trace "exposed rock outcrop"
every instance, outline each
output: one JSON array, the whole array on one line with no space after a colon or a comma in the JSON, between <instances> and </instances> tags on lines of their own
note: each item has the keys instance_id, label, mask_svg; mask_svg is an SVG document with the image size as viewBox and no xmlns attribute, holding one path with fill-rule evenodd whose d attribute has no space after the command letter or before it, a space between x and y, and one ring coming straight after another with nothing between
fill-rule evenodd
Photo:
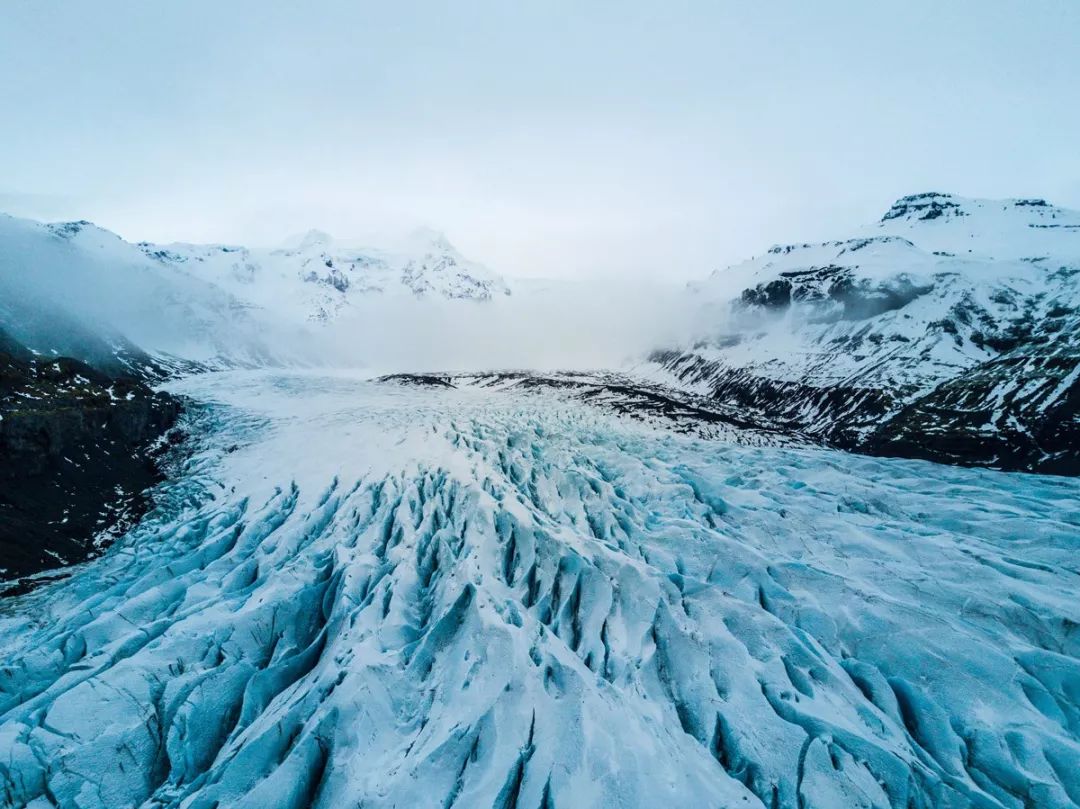
<instances>
[{"instance_id":1,"label":"exposed rock outcrop","mask_svg":"<svg viewBox=\"0 0 1080 809\"><path fill-rule=\"evenodd\" d=\"M154 447L175 423L181 407L176 397L154 391L133 376L106 374L74 358L39 358L8 335L0 331L0 578L23 577L49 568L81 561L97 552L109 536L138 518L149 504L144 491L161 479Z\"/></svg>"},{"instance_id":2,"label":"exposed rock outcrop","mask_svg":"<svg viewBox=\"0 0 1080 809\"><path fill-rule=\"evenodd\" d=\"M653 353L662 381L709 399L717 407L736 408L746 419L796 432L835 447L872 454L920 458L949 463L1057 474L1080 474L1080 214L1035 199L977 200L930 192L902 198L880 220L853 238L822 243L775 246L763 256L717 273L700 291L727 312L716 331L690 346ZM732 277L739 279L742 293L731 299Z\"/></svg>"}]
</instances>

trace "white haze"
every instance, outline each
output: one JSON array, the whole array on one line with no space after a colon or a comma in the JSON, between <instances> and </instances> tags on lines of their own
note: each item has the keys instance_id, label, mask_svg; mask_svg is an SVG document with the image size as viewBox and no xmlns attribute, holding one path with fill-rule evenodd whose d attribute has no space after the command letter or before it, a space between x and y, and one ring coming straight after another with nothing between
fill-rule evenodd
<instances>
[{"instance_id":1,"label":"white haze","mask_svg":"<svg viewBox=\"0 0 1080 809\"><path fill-rule=\"evenodd\" d=\"M89 227L73 239L59 238L37 223L5 217L0 218L0 316L0 324L45 353L71 344L71 324L50 315L53 310L63 311L108 340L119 334L150 352L165 352L200 361L223 357L234 362L362 368L374 373L505 369L574 370L622 367L645 357L652 349L680 344L717 326L715 310L706 316L700 293L681 285L622 279L599 281L513 281L512 294L487 301L460 301L387 295L354 296L332 324L304 322L277 312L242 305L219 288L146 259L136 247L106 232Z\"/></svg>"},{"instance_id":2,"label":"white haze","mask_svg":"<svg viewBox=\"0 0 1080 809\"><path fill-rule=\"evenodd\" d=\"M644 283L560 282L530 281L513 285L514 294L483 302L446 301L408 298L363 300L326 331L335 364L358 365L380 371L465 371L495 369L576 370L620 367L641 358L656 348L683 342L700 331L695 297L681 286Z\"/></svg>"}]
</instances>

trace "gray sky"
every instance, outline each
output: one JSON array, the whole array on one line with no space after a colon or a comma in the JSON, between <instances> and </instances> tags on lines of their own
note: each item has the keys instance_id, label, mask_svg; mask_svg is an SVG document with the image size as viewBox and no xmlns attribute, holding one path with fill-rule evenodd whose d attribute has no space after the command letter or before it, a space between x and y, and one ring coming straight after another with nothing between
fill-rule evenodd
<instances>
[{"instance_id":1,"label":"gray sky","mask_svg":"<svg viewBox=\"0 0 1080 809\"><path fill-rule=\"evenodd\" d=\"M6 0L0 22L0 210L37 218L88 218L131 239L274 243L314 226L342 237L367 238L424 224L443 230L467 254L508 275L642 275L689 279L783 241L833 237L880 215L895 197L929 189L979 196L1039 196L1080 209L1080 4L1077 0L846 2L345 2L187 2Z\"/></svg>"}]
</instances>

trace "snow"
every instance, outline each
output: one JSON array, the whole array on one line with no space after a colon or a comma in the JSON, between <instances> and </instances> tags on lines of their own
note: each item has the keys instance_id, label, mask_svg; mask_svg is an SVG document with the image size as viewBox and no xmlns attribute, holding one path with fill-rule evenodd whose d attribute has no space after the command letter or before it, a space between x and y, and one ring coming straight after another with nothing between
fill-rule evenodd
<instances>
[{"instance_id":1,"label":"snow","mask_svg":"<svg viewBox=\"0 0 1080 809\"><path fill-rule=\"evenodd\" d=\"M215 245L131 243L87 221L47 224L0 215L0 325L34 349L51 343L60 327L48 314L58 311L80 328L117 347L127 340L149 353L165 368L185 359L218 368L321 364L331 357L359 364L372 360L364 346L347 346L347 337L326 327L340 319L362 322L382 308L420 319L456 305L468 307L508 296L510 290L498 275L461 255L441 233L420 231L393 249L350 246L314 230L289 247L268 249ZM63 354L73 354L70 329L65 329Z\"/></svg>"},{"instance_id":2,"label":"snow","mask_svg":"<svg viewBox=\"0 0 1080 809\"><path fill-rule=\"evenodd\" d=\"M1003 353L992 347L995 338L1031 332L1065 313L1074 313L1080 301L1080 213L1033 200L980 200L944 194L924 194L900 199L881 220L836 241L773 246L763 255L716 272L693 290L708 326L673 350L684 355L671 363L639 369L647 377L706 395L725 372L736 371L770 382L889 391L897 408ZM1077 351L1074 332L1066 328L1046 338L1047 351ZM685 372L700 360L712 370L703 376ZM780 300L765 304L770 289L774 287ZM815 430L815 414L810 414L806 429Z\"/></svg>"},{"instance_id":3,"label":"snow","mask_svg":"<svg viewBox=\"0 0 1080 809\"><path fill-rule=\"evenodd\" d=\"M0 214L0 324L19 340L37 348L63 343L53 353L76 357L85 337L90 336L105 349L116 349L127 340L145 350L204 362L227 355L233 364L252 365L264 362L273 354L283 360L296 358L304 338L297 325L273 320L253 310L215 284L173 272L148 259L138 247L87 221L49 225ZM95 365L103 358L81 356Z\"/></svg>"},{"instance_id":4,"label":"snow","mask_svg":"<svg viewBox=\"0 0 1080 809\"><path fill-rule=\"evenodd\" d=\"M886 806L1070 807L1080 803L1080 678L1076 557L1080 541L1080 481L859 457L823 450L748 447L672 434L549 390L529 393L510 387L406 387L337 374L262 372L206 373L171 385L204 404L189 414L200 448L159 496L159 508L104 555L61 581L7 602L0 621L0 801L6 805L123 806L527 807Z\"/></svg>"},{"instance_id":5,"label":"snow","mask_svg":"<svg viewBox=\"0 0 1080 809\"><path fill-rule=\"evenodd\" d=\"M967 198L949 194L931 194L900 199L880 222L863 230L868 234L883 233L912 240L925 250L952 253L989 261L1003 261L1039 258L1050 261L1076 261L1080 256L1080 213L1048 204L1044 200L1022 199L991 200ZM943 207L941 215L927 219L926 204L935 203Z\"/></svg>"},{"instance_id":6,"label":"snow","mask_svg":"<svg viewBox=\"0 0 1080 809\"><path fill-rule=\"evenodd\" d=\"M171 244L163 246L140 242L139 247L152 259L171 269L219 286L238 299L295 322L328 322L347 312L357 299L372 295L423 297L484 301L510 292L503 280L487 268L462 256L441 233L425 229L410 235L401 246L391 249L356 246L338 242L325 232L313 230L301 237L295 246L273 249L218 245Z\"/></svg>"}]
</instances>

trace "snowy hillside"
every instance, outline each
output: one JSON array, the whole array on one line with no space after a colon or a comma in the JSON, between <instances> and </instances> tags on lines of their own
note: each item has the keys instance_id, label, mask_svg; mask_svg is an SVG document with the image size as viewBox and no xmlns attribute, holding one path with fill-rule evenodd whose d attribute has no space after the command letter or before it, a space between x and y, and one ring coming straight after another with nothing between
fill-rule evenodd
<instances>
[{"instance_id":1,"label":"snowy hillside","mask_svg":"<svg viewBox=\"0 0 1080 809\"><path fill-rule=\"evenodd\" d=\"M717 273L697 290L719 326L694 347L656 352L661 377L700 394L764 414L794 429L842 447L959 462L1080 473L1080 214L1036 200L972 200L941 194L921 194L899 200L879 221L847 239L817 244L779 245L760 257Z\"/></svg>"},{"instance_id":2,"label":"snowy hillside","mask_svg":"<svg viewBox=\"0 0 1080 809\"><path fill-rule=\"evenodd\" d=\"M349 314L353 319L343 332L361 334L356 325L372 315L372 308L360 309L358 302L421 301L436 305L485 300L510 295L503 281L487 269L464 258L442 235L429 231L416 232L397 250L351 248L336 244L327 235L312 231L292 247L264 250L225 246L133 244L87 221L46 224L0 215L0 326L45 355L74 357L93 364L174 366L188 360L210 367L250 367L270 365L361 364L373 362L372 347L323 330L324 324Z\"/></svg>"},{"instance_id":3,"label":"snowy hillside","mask_svg":"<svg viewBox=\"0 0 1080 809\"><path fill-rule=\"evenodd\" d=\"M401 248L390 250L341 245L326 233L312 230L294 246L275 250L218 245L164 244L139 243L140 250L161 265L217 285L239 299L297 321L331 321L359 299L373 295L410 296L482 301L510 293L504 281L485 267L463 257L442 234L428 230L416 231Z\"/></svg>"},{"instance_id":4,"label":"snowy hillside","mask_svg":"<svg viewBox=\"0 0 1080 809\"><path fill-rule=\"evenodd\" d=\"M214 284L167 268L147 258L138 247L87 221L47 224L0 215L0 325L41 355L71 356L100 367L113 361L129 368L149 363L148 354L168 364L183 360L232 366L254 366L270 362L303 361L307 347L302 327L273 319Z\"/></svg>"},{"instance_id":5,"label":"snowy hillside","mask_svg":"<svg viewBox=\"0 0 1080 809\"><path fill-rule=\"evenodd\" d=\"M742 447L672 435L545 390L368 383L347 378L236 372L193 376L174 389L211 405L193 416L202 438L182 477L163 487L160 508L104 556L43 589L9 602L0 617L0 800L4 806L152 807L640 809L717 807L1069 809L1080 801L1076 560L1078 482L847 455L834 451Z\"/></svg>"}]
</instances>

